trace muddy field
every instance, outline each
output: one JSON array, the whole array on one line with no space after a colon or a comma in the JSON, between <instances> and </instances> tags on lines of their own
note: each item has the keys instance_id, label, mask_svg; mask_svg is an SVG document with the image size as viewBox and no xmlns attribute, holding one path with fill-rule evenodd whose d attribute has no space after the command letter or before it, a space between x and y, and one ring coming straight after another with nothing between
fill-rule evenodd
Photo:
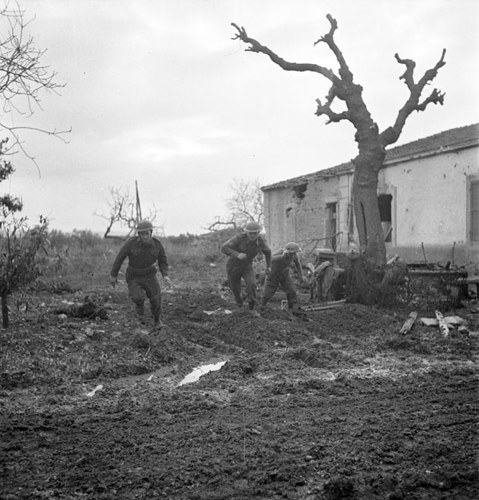
<instances>
[{"instance_id":1,"label":"muddy field","mask_svg":"<svg viewBox=\"0 0 479 500\"><path fill-rule=\"evenodd\" d=\"M1 333L0 398L1 417L0 456L0 499L355 499L479 499L478 446L478 382L479 308L474 302L448 313L467 320L467 330L453 329L445 338L436 327L417 323L407 335L398 333L410 310L376 308L350 304L291 318L280 308L282 296L279 292L262 318L253 318L246 312L234 310L230 294L223 286L223 269L205 270L200 279L176 280L173 288L164 293L165 329L158 334L135 322L125 289L41 290L12 302L12 329ZM179 385L185 376L199 365L227 361L219 370L206 373L196 382ZM434 317L433 311L419 311L419 317Z\"/></svg>"}]
</instances>

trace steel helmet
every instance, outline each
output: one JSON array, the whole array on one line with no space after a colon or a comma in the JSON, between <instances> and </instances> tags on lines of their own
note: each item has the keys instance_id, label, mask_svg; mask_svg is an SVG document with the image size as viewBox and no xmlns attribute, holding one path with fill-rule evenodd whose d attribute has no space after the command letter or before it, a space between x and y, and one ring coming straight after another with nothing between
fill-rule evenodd
<instances>
[{"instance_id":1,"label":"steel helmet","mask_svg":"<svg viewBox=\"0 0 479 500\"><path fill-rule=\"evenodd\" d=\"M146 220L144 220L137 223L136 230L137 232L144 231L151 231L153 230L153 226L152 223Z\"/></svg>"},{"instance_id":2,"label":"steel helmet","mask_svg":"<svg viewBox=\"0 0 479 500\"><path fill-rule=\"evenodd\" d=\"M259 223L252 221L245 226L245 231L248 232L259 232L262 230L262 226Z\"/></svg>"},{"instance_id":3,"label":"steel helmet","mask_svg":"<svg viewBox=\"0 0 479 500\"><path fill-rule=\"evenodd\" d=\"M293 242L288 242L285 246L285 250L291 253L296 253L301 252L301 249L297 243Z\"/></svg>"}]
</instances>

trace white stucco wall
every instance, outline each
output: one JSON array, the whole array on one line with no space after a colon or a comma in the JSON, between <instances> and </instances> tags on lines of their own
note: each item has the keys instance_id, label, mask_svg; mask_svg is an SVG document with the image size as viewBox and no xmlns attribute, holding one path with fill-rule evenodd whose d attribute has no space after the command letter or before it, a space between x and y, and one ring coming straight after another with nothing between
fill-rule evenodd
<instances>
[{"instance_id":1,"label":"white stucco wall","mask_svg":"<svg viewBox=\"0 0 479 500\"><path fill-rule=\"evenodd\" d=\"M468 192L471 179L479 180L479 161L478 148L470 148L455 152L442 154L400 163L383 168L380 173L379 192L393 194L393 241L390 247L392 251L408 256L409 260L424 260L423 245L427 257L431 260L444 261L454 257L453 252L458 257L468 251L465 247L471 249L469 220L467 216L470 202ZM472 255L463 258L473 259Z\"/></svg>"}]
</instances>

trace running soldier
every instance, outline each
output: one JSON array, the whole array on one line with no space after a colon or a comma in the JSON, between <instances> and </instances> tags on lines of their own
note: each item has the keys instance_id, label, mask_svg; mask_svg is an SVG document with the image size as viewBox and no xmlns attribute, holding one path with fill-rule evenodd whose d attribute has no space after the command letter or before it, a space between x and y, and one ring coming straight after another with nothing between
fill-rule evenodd
<instances>
[{"instance_id":1,"label":"running soldier","mask_svg":"<svg viewBox=\"0 0 479 500\"><path fill-rule=\"evenodd\" d=\"M298 310L298 301L296 289L290 274L290 269L293 264L297 271L301 281L305 280L299 257L301 250L298 244L294 242L288 242L281 252L272 256L272 261L271 272L266 278L261 305L261 312L264 312L265 307L268 302L274 295L279 287L285 292L288 304L288 309L290 313Z\"/></svg>"},{"instance_id":2,"label":"running soldier","mask_svg":"<svg viewBox=\"0 0 479 500\"><path fill-rule=\"evenodd\" d=\"M251 222L246 225L244 232L236 235L224 243L221 249L222 252L229 257L227 263L227 272L230 288L232 292L237 306L242 308L244 299L241 295L241 280L243 279L246 285L246 297L249 311L255 316L259 316L259 313L254 310L257 299L257 286L255 273L253 267L253 260L260 251L264 254L266 262L266 274L268 275L271 270L271 251L265 240L260 234L262 228L261 225L255 222Z\"/></svg>"},{"instance_id":3,"label":"running soldier","mask_svg":"<svg viewBox=\"0 0 479 500\"><path fill-rule=\"evenodd\" d=\"M113 264L110 275L111 286L116 286L118 274L124 260L128 257L128 265L125 276L130 297L136 308L136 312L141 323L145 324L144 311L145 296L149 299L155 327L160 330L164 325L161 319L161 291L159 282L156 275L158 270L155 264L157 264L166 284L171 285L171 281L168 275L169 268L165 251L161 241L152 236L154 226L148 221L140 221L136 228L137 236L129 239L120 250Z\"/></svg>"}]
</instances>

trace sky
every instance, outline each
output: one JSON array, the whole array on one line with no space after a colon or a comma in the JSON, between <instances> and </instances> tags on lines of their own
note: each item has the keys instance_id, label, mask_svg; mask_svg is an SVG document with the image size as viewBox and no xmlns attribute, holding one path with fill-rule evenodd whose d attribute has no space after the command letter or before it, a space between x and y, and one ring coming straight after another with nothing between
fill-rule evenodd
<instances>
[{"instance_id":1,"label":"sky","mask_svg":"<svg viewBox=\"0 0 479 500\"><path fill-rule=\"evenodd\" d=\"M56 82L66 85L56 93L43 93L41 105L32 115L1 114L1 122L51 130L70 130L65 142L46 134L25 130L21 132L22 143L37 165L20 152L11 159L17 171L0 185L0 194L9 193L23 198L24 213L33 223L41 215L50 219L50 228L68 232L78 230L105 231L114 189L134 195L136 180L144 212L157 211L155 223L166 235L201 234L218 218L225 219L234 179L256 180L265 185L338 165L357 156L353 126L348 122L326 124L326 118L315 116L316 99L324 99L329 89L328 80L315 73L284 72L264 55L245 51L246 45L234 38L233 22L246 28L247 33L289 61L314 63L337 70L337 63L326 45L313 43L329 31L328 12L339 21L335 38L357 82L364 87L363 97L380 131L393 123L408 94L406 86L399 78L404 71L393 55L417 61L416 76L435 65L446 48L445 64L429 89L436 87L446 93L444 106L429 106L425 112L411 114L397 145L479 120L479 2L474 0L18 0L31 22L26 29L37 49L46 49L41 62L57 73Z\"/></svg>"}]
</instances>

